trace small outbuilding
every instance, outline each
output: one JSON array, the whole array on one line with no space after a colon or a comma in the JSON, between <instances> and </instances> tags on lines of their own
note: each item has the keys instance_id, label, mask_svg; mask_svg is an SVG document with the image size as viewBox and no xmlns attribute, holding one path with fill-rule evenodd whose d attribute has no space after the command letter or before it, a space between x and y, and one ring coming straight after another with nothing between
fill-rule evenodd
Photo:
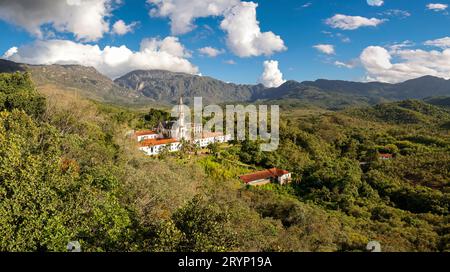
<instances>
[{"instance_id":1,"label":"small outbuilding","mask_svg":"<svg viewBox=\"0 0 450 272\"><path fill-rule=\"evenodd\" d=\"M285 185L292 182L291 173L285 170L280 169L276 168L271 168L273 169L269 169L249 174L243 175L239 177L245 184L252 186L260 186L271 183L277 183L281 185Z\"/></svg>"},{"instance_id":2,"label":"small outbuilding","mask_svg":"<svg viewBox=\"0 0 450 272\"><path fill-rule=\"evenodd\" d=\"M379 155L379 159L382 160L389 160L393 159L393 155L392 154L388 154L382 153L380 154Z\"/></svg>"}]
</instances>

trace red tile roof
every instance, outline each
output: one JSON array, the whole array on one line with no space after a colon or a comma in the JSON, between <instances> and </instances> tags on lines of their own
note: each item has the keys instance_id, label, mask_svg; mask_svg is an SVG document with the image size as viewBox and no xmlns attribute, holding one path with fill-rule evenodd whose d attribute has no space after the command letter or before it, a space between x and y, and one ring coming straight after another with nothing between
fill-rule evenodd
<instances>
[{"instance_id":1,"label":"red tile roof","mask_svg":"<svg viewBox=\"0 0 450 272\"><path fill-rule=\"evenodd\" d=\"M276 168L271 168L273 169L269 169L249 174L240 176L239 178L248 184L249 183L259 180L273 178L277 178L284 175L289 174L289 172L288 171Z\"/></svg>"},{"instance_id":2,"label":"red tile roof","mask_svg":"<svg viewBox=\"0 0 450 272\"><path fill-rule=\"evenodd\" d=\"M134 132L136 133L134 134L136 137L141 136L147 135L151 135L158 134L154 131L150 130L145 130L141 131Z\"/></svg>"},{"instance_id":3,"label":"red tile roof","mask_svg":"<svg viewBox=\"0 0 450 272\"><path fill-rule=\"evenodd\" d=\"M379 154L380 158L388 159L392 159L393 157L393 155L391 154L380 154L380 156Z\"/></svg>"},{"instance_id":4,"label":"red tile roof","mask_svg":"<svg viewBox=\"0 0 450 272\"><path fill-rule=\"evenodd\" d=\"M170 144L178 142L176 139L171 138L169 139L148 139L141 142L138 144L142 147L148 147L161 145Z\"/></svg>"}]
</instances>

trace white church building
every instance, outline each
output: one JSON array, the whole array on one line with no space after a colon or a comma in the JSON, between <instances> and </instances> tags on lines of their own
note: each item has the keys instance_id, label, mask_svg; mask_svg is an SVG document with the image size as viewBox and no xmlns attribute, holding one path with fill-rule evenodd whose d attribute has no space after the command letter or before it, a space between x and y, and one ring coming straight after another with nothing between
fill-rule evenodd
<instances>
[{"instance_id":1,"label":"white church building","mask_svg":"<svg viewBox=\"0 0 450 272\"><path fill-rule=\"evenodd\" d=\"M161 122L155 130L150 130L138 131L134 133L134 137L138 143L139 149L149 156L158 155L166 148L169 152L176 152L181 150L182 146L182 140L196 144L199 148L204 148L213 143L223 143L231 141L231 135L218 132L203 132L202 124L185 123L185 117L183 109L183 102L181 97L178 110L179 114L178 121ZM193 135L203 135L200 137L196 137Z\"/></svg>"}]
</instances>

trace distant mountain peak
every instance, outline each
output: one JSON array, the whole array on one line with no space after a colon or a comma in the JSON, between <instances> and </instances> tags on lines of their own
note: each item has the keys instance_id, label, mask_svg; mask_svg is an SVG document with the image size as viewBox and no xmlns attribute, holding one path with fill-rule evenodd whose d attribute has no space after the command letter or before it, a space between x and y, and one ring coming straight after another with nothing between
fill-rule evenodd
<instances>
[{"instance_id":1,"label":"distant mountain peak","mask_svg":"<svg viewBox=\"0 0 450 272\"><path fill-rule=\"evenodd\" d=\"M385 102L409 99L423 99L429 97L450 97L450 81L432 76L425 76L396 84L392 84L376 82L354 82L350 81L321 79L301 82L289 80L277 88L266 88L262 84L252 85L228 83L211 77L159 70L138 70L130 72L114 81L99 73L95 68L76 65L32 65L20 64L0 59L0 72L30 71L38 85L53 84L62 89L71 90L78 90L89 98L112 102L119 101L126 104L145 103L152 101L167 105L177 103L180 93L184 95L187 103L192 103L194 97L203 97L204 103L209 104L264 101L278 103L284 101L300 101L304 104L318 105L326 108L335 109L357 105L367 105Z\"/></svg>"},{"instance_id":2,"label":"distant mountain peak","mask_svg":"<svg viewBox=\"0 0 450 272\"><path fill-rule=\"evenodd\" d=\"M192 103L194 97L202 97L205 103L220 103L242 101L240 102L252 101L257 94L266 88L261 85L239 85L232 83L228 83L206 76L193 75L184 73L180 73L161 70L135 70L115 80L117 84L125 88L136 90L144 96L149 97L158 101L162 101L168 104L173 104L177 103L180 94L184 94L186 103Z\"/></svg>"},{"instance_id":3,"label":"distant mountain peak","mask_svg":"<svg viewBox=\"0 0 450 272\"><path fill-rule=\"evenodd\" d=\"M403 83L413 82L422 81L434 81L438 82L449 81L449 80L443 78L430 75L426 75L421 77L408 80L404 82ZM398 83L401 84L403 84L402 83Z\"/></svg>"}]
</instances>

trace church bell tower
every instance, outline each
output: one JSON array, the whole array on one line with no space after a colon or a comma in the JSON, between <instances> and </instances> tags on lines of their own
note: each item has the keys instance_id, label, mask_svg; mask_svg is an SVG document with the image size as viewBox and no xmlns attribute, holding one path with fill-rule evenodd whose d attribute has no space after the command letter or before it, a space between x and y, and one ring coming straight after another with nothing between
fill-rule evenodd
<instances>
[{"instance_id":1,"label":"church bell tower","mask_svg":"<svg viewBox=\"0 0 450 272\"><path fill-rule=\"evenodd\" d=\"M177 136L178 140L182 140L183 139L188 140L187 130L185 120L185 111L184 113L185 108L183 102L182 96L180 94L178 109L179 118L178 121L178 127Z\"/></svg>"}]
</instances>

